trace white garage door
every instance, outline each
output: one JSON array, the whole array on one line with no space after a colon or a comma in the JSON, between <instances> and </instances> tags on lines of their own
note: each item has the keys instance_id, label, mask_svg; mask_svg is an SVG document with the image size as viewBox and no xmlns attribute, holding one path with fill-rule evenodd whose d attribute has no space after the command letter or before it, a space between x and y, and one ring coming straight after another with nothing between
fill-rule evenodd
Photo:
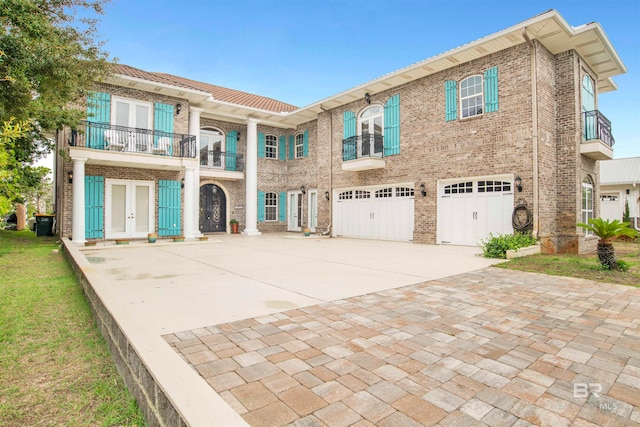
<instances>
[{"instance_id":1,"label":"white garage door","mask_svg":"<svg viewBox=\"0 0 640 427\"><path fill-rule=\"evenodd\" d=\"M399 185L388 185L381 187L363 187L339 190L334 198L334 219L333 236L337 236L385 240L408 241L413 240L414 219L414 189L406 184Z\"/></svg>"},{"instance_id":2,"label":"white garage door","mask_svg":"<svg viewBox=\"0 0 640 427\"><path fill-rule=\"evenodd\" d=\"M455 181L449 180L438 182L438 203L437 207L438 231L438 243L465 245L477 245L491 233L495 235L513 233L512 216L514 204L513 186L511 177L468 178Z\"/></svg>"}]
</instances>

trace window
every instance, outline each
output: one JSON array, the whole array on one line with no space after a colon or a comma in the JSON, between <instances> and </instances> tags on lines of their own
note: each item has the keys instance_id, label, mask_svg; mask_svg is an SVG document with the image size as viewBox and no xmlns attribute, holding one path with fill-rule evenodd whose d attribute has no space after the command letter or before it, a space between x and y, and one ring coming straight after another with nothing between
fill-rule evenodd
<instances>
[{"instance_id":1,"label":"window","mask_svg":"<svg viewBox=\"0 0 640 427\"><path fill-rule=\"evenodd\" d=\"M297 134L295 137L295 158L300 158L304 156L304 135L302 134Z\"/></svg>"},{"instance_id":2,"label":"window","mask_svg":"<svg viewBox=\"0 0 640 427\"><path fill-rule=\"evenodd\" d=\"M596 138L597 132L597 116L592 113L588 114L595 110L595 96L592 81L589 75L585 75L582 81L581 100L581 104L584 122L583 123L583 140L591 140Z\"/></svg>"},{"instance_id":3,"label":"window","mask_svg":"<svg viewBox=\"0 0 640 427\"><path fill-rule=\"evenodd\" d=\"M401 187L396 187L396 197L414 197L414 190L413 188Z\"/></svg>"},{"instance_id":4,"label":"window","mask_svg":"<svg viewBox=\"0 0 640 427\"><path fill-rule=\"evenodd\" d=\"M122 98L112 97L112 102L111 123L115 125L141 129L151 129L152 119L152 104L135 100Z\"/></svg>"},{"instance_id":5,"label":"window","mask_svg":"<svg viewBox=\"0 0 640 427\"><path fill-rule=\"evenodd\" d=\"M587 224L589 220L594 218L594 208L593 187L593 183L591 179L587 176L582 183L582 222ZM594 233L588 230L584 233L587 235L591 235Z\"/></svg>"},{"instance_id":6,"label":"window","mask_svg":"<svg viewBox=\"0 0 640 427\"><path fill-rule=\"evenodd\" d=\"M356 190L355 193L355 198L358 199L369 199L371 195L372 194L368 191L362 190Z\"/></svg>"},{"instance_id":7,"label":"window","mask_svg":"<svg viewBox=\"0 0 640 427\"><path fill-rule=\"evenodd\" d=\"M386 188L378 190L375 193L375 198L389 198L393 196L393 189L391 188Z\"/></svg>"},{"instance_id":8,"label":"window","mask_svg":"<svg viewBox=\"0 0 640 427\"><path fill-rule=\"evenodd\" d=\"M467 118L483 114L483 78L479 75L475 75L463 80L460 85L460 96L461 118Z\"/></svg>"},{"instance_id":9,"label":"window","mask_svg":"<svg viewBox=\"0 0 640 427\"><path fill-rule=\"evenodd\" d=\"M265 195L265 221L278 221L278 197L277 193L271 192L267 192Z\"/></svg>"},{"instance_id":10,"label":"window","mask_svg":"<svg viewBox=\"0 0 640 427\"><path fill-rule=\"evenodd\" d=\"M463 183L458 183L445 186L444 191L445 194L454 194L473 193L473 182L461 182Z\"/></svg>"},{"instance_id":11,"label":"window","mask_svg":"<svg viewBox=\"0 0 640 427\"><path fill-rule=\"evenodd\" d=\"M278 159L278 140L276 136L272 135L266 135L265 140L265 157L269 158Z\"/></svg>"},{"instance_id":12,"label":"window","mask_svg":"<svg viewBox=\"0 0 640 427\"><path fill-rule=\"evenodd\" d=\"M382 156L383 150L383 107L378 105L374 105L367 108L360 114L358 122L358 136L361 138L357 145L357 157L368 157L373 155Z\"/></svg>"},{"instance_id":13,"label":"window","mask_svg":"<svg viewBox=\"0 0 640 427\"><path fill-rule=\"evenodd\" d=\"M339 200L346 200L353 199L353 191L349 190L351 191L347 191L339 193Z\"/></svg>"},{"instance_id":14,"label":"window","mask_svg":"<svg viewBox=\"0 0 640 427\"><path fill-rule=\"evenodd\" d=\"M225 137L223 131L213 128L208 129L202 129L200 133L200 144L199 151L200 165L211 168L221 168L223 165L222 159L224 148Z\"/></svg>"},{"instance_id":15,"label":"window","mask_svg":"<svg viewBox=\"0 0 640 427\"><path fill-rule=\"evenodd\" d=\"M478 181L478 192L481 193L511 191L511 183L502 181Z\"/></svg>"}]
</instances>

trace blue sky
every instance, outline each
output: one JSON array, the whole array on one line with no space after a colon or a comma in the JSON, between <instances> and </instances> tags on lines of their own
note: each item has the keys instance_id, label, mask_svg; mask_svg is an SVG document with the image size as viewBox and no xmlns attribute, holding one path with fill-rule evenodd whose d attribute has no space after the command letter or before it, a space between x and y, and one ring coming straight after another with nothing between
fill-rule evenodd
<instances>
[{"instance_id":1,"label":"blue sky","mask_svg":"<svg viewBox=\"0 0 640 427\"><path fill-rule=\"evenodd\" d=\"M151 71L165 72L270 97L299 106L304 106L398 69L516 24L550 9L557 9L570 25L577 26L595 21L600 23L628 70L627 74L613 78L620 89L599 96L599 109L611 120L615 139L614 158L640 156L640 114L637 107L640 95L640 3L636 0L574 0L570 1L498 0L473 1L465 0L440 1L412 0L181 0L116 0L107 7L99 28L106 50L121 63Z\"/></svg>"}]
</instances>

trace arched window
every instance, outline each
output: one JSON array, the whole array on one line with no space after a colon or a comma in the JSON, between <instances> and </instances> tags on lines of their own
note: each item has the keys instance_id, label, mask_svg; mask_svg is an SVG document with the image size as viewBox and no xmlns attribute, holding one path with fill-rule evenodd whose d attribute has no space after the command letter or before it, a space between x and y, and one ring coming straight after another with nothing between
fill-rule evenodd
<instances>
[{"instance_id":1,"label":"arched window","mask_svg":"<svg viewBox=\"0 0 640 427\"><path fill-rule=\"evenodd\" d=\"M368 157L377 154L382 155L383 146L384 124L384 110L382 106L378 105L372 105L361 112L358 118L358 133L359 139L358 148L358 157Z\"/></svg>"},{"instance_id":2,"label":"arched window","mask_svg":"<svg viewBox=\"0 0 640 427\"><path fill-rule=\"evenodd\" d=\"M466 118L481 115L483 112L484 99L483 98L483 77L480 75L474 75L463 80L460 84L460 97L461 117Z\"/></svg>"},{"instance_id":3,"label":"arched window","mask_svg":"<svg viewBox=\"0 0 640 427\"><path fill-rule=\"evenodd\" d=\"M594 218L594 200L593 191L594 189L593 182L589 176L586 176L582 183L582 222L586 224L589 220ZM587 235L591 235L594 233L587 230L586 233Z\"/></svg>"},{"instance_id":4,"label":"arched window","mask_svg":"<svg viewBox=\"0 0 640 427\"><path fill-rule=\"evenodd\" d=\"M211 168L218 168L223 167L221 160L222 154L220 153L224 152L225 136L224 132L216 128L203 128L200 132L200 144L199 151L200 165Z\"/></svg>"},{"instance_id":5,"label":"arched window","mask_svg":"<svg viewBox=\"0 0 640 427\"><path fill-rule=\"evenodd\" d=\"M596 130L597 118L594 113L595 109L595 94L592 81L589 75L585 75L582 81L581 102L583 117L583 140L591 140L596 138Z\"/></svg>"}]
</instances>

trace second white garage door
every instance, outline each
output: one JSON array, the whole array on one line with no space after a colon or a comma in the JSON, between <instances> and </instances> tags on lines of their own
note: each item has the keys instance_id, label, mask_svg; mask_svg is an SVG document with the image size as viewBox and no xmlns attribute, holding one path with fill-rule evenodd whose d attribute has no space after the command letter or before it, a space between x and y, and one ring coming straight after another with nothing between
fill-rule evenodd
<instances>
[{"instance_id":1,"label":"second white garage door","mask_svg":"<svg viewBox=\"0 0 640 427\"><path fill-rule=\"evenodd\" d=\"M438 182L438 203L437 207L438 217L438 243L465 245L477 245L491 233L495 235L513 233L512 214L514 208L513 177L505 176L484 178L466 178L455 180L443 180Z\"/></svg>"},{"instance_id":2,"label":"second white garage door","mask_svg":"<svg viewBox=\"0 0 640 427\"><path fill-rule=\"evenodd\" d=\"M339 190L334 193L334 218L333 236L402 241L413 241L414 219L414 190L412 184L398 184L373 187L362 187Z\"/></svg>"}]
</instances>

